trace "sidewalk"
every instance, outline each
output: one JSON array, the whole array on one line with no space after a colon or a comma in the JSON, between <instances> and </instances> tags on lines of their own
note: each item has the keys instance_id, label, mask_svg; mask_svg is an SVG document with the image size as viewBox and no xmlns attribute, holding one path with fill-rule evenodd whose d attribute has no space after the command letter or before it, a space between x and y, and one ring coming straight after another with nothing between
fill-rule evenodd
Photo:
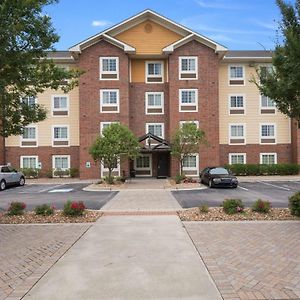
<instances>
[{"instance_id":1,"label":"sidewalk","mask_svg":"<svg viewBox=\"0 0 300 300\"><path fill-rule=\"evenodd\" d=\"M239 182L249 182L266 181L300 181L300 175L290 175L282 176L278 175L275 175L271 176L237 176Z\"/></svg>"}]
</instances>

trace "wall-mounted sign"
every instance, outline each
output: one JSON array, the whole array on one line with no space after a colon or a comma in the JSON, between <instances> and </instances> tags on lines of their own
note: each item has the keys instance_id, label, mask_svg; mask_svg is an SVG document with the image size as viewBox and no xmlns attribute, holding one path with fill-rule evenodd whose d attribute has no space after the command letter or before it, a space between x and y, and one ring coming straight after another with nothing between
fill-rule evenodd
<instances>
[{"instance_id":1,"label":"wall-mounted sign","mask_svg":"<svg viewBox=\"0 0 300 300\"><path fill-rule=\"evenodd\" d=\"M87 167L85 168L90 168L91 167L91 163L90 162L86 162L85 166Z\"/></svg>"}]
</instances>

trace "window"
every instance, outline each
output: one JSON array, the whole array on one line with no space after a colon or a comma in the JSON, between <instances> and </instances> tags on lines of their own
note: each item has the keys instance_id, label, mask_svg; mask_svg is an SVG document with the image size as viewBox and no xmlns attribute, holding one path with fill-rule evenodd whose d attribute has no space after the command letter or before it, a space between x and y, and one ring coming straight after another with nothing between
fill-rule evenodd
<instances>
[{"instance_id":1,"label":"window","mask_svg":"<svg viewBox=\"0 0 300 300\"><path fill-rule=\"evenodd\" d=\"M180 89L179 92L179 111L182 112L197 112L198 110L198 90L196 89Z\"/></svg>"},{"instance_id":2,"label":"window","mask_svg":"<svg viewBox=\"0 0 300 300\"><path fill-rule=\"evenodd\" d=\"M244 85L244 66L232 65L230 66L229 67L229 84L232 85Z\"/></svg>"},{"instance_id":3,"label":"window","mask_svg":"<svg viewBox=\"0 0 300 300\"><path fill-rule=\"evenodd\" d=\"M141 155L135 158L134 163L134 167L136 174L136 176L152 176L152 155L150 154L143 154L145 155Z\"/></svg>"},{"instance_id":4,"label":"window","mask_svg":"<svg viewBox=\"0 0 300 300\"><path fill-rule=\"evenodd\" d=\"M260 71L260 74L263 79L266 79L267 75L273 72L273 66L271 65L264 65L266 66L261 66L259 67Z\"/></svg>"},{"instance_id":5,"label":"window","mask_svg":"<svg viewBox=\"0 0 300 300\"><path fill-rule=\"evenodd\" d=\"M21 147L35 147L38 145L37 140L37 126L27 126L23 128L23 133L21 137Z\"/></svg>"},{"instance_id":6,"label":"window","mask_svg":"<svg viewBox=\"0 0 300 300\"><path fill-rule=\"evenodd\" d=\"M119 58L117 57L100 57L100 80L118 80L119 78Z\"/></svg>"},{"instance_id":7,"label":"window","mask_svg":"<svg viewBox=\"0 0 300 300\"><path fill-rule=\"evenodd\" d=\"M137 157L136 160L136 168L140 168L138 169L145 168L149 168L150 166L150 157L148 156L140 156L142 157Z\"/></svg>"},{"instance_id":8,"label":"window","mask_svg":"<svg viewBox=\"0 0 300 300\"><path fill-rule=\"evenodd\" d=\"M245 96L243 95L229 95L229 114L245 114Z\"/></svg>"},{"instance_id":9,"label":"window","mask_svg":"<svg viewBox=\"0 0 300 300\"><path fill-rule=\"evenodd\" d=\"M120 123L118 122L101 122L100 125L100 134L102 134L103 130L107 128L112 124L115 123Z\"/></svg>"},{"instance_id":10,"label":"window","mask_svg":"<svg viewBox=\"0 0 300 300\"><path fill-rule=\"evenodd\" d=\"M189 121L180 121L180 127L185 126L183 125L187 123L191 123L195 124L196 127L199 128L199 121L197 120L193 120Z\"/></svg>"},{"instance_id":11,"label":"window","mask_svg":"<svg viewBox=\"0 0 300 300\"><path fill-rule=\"evenodd\" d=\"M260 164L277 164L277 153L260 153Z\"/></svg>"},{"instance_id":12,"label":"window","mask_svg":"<svg viewBox=\"0 0 300 300\"><path fill-rule=\"evenodd\" d=\"M184 172L186 176L198 176L199 174L199 155L197 154L191 154L183 159L183 172Z\"/></svg>"},{"instance_id":13,"label":"window","mask_svg":"<svg viewBox=\"0 0 300 300\"><path fill-rule=\"evenodd\" d=\"M260 110L261 114L275 114L276 112L276 106L274 101L268 97L263 95L261 95L260 98Z\"/></svg>"},{"instance_id":14,"label":"window","mask_svg":"<svg viewBox=\"0 0 300 300\"><path fill-rule=\"evenodd\" d=\"M146 133L150 133L161 138L164 138L164 124L162 123L147 123L146 126Z\"/></svg>"},{"instance_id":15,"label":"window","mask_svg":"<svg viewBox=\"0 0 300 300\"><path fill-rule=\"evenodd\" d=\"M146 114L163 114L164 112L164 93L162 92L146 92L145 96L146 102Z\"/></svg>"},{"instance_id":16,"label":"window","mask_svg":"<svg viewBox=\"0 0 300 300\"><path fill-rule=\"evenodd\" d=\"M20 167L25 169L26 168L34 169L38 168L38 156L21 156L20 159Z\"/></svg>"},{"instance_id":17,"label":"window","mask_svg":"<svg viewBox=\"0 0 300 300\"><path fill-rule=\"evenodd\" d=\"M53 155L52 158L52 166L53 170L59 169L62 170L66 170L70 169L70 155Z\"/></svg>"},{"instance_id":18,"label":"window","mask_svg":"<svg viewBox=\"0 0 300 300\"><path fill-rule=\"evenodd\" d=\"M103 89L101 90L100 91L100 111L103 113L119 113L119 91L118 89L112 90L107 90Z\"/></svg>"},{"instance_id":19,"label":"window","mask_svg":"<svg viewBox=\"0 0 300 300\"><path fill-rule=\"evenodd\" d=\"M159 61L161 62L146 62L146 83L163 83L164 79L163 78L164 69L163 66L163 62Z\"/></svg>"},{"instance_id":20,"label":"window","mask_svg":"<svg viewBox=\"0 0 300 300\"><path fill-rule=\"evenodd\" d=\"M66 116L68 115L69 105L69 100L68 96L64 95L56 95L52 96L52 115L55 116Z\"/></svg>"},{"instance_id":21,"label":"window","mask_svg":"<svg viewBox=\"0 0 300 300\"><path fill-rule=\"evenodd\" d=\"M229 144L244 144L246 143L245 138L245 125L243 124L230 124L229 127Z\"/></svg>"},{"instance_id":22,"label":"window","mask_svg":"<svg viewBox=\"0 0 300 300\"><path fill-rule=\"evenodd\" d=\"M37 102L37 98L33 96L25 96L27 97L23 97L21 100L22 103L27 105L30 106L34 106Z\"/></svg>"},{"instance_id":23,"label":"window","mask_svg":"<svg viewBox=\"0 0 300 300\"><path fill-rule=\"evenodd\" d=\"M260 133L260 140L261 144L272 144L276 143L276 128L275 124L261 124Z\"/></svg>"},{"instance_id":24,"label":"window","mask_svg":"<svg viewBox=\"0 0 300 300\"><path fill-rule=\"evenodd\" d=\"M198 79L198 57L179 57L179 79L182 80L193 80Z\"/></svg>"},{"instance_id":25,"label":"window","mask_svg":"<svg viewBox=\"0 0 300 300\"><path fill-rule=\"evenodd\" d=\"M246 154L244 153L230 153L229 156L229 164L245 164L246 162Z\"/></svg>"},{"instance_id":26,"label":"window","mask_svg":"<svg viewBox=\"0 0 300 300\"><path fill-rule=\"evenodd\" d=\"M53 126L53 140L52 145L55 146L69 146L69 127L66 125L63 125L59 126Z\"/></svg>"}]
</instances>

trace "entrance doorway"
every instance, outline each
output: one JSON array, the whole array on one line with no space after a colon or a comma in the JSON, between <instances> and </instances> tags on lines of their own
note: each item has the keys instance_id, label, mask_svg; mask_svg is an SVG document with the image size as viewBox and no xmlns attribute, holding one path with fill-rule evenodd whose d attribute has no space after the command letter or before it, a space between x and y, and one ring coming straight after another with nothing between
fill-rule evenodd
<instances>
[{"instance_id":1,"label":"entrance doorway","mask_svg":"<svg viewBox=\"0 0 300 300\"><path fill-rule=\"evenodd\" d=\"M169 153L158 153L157 173L157 178L167 178L169 175L169 161L170 157Z\"/></svg>"}]
</instances>

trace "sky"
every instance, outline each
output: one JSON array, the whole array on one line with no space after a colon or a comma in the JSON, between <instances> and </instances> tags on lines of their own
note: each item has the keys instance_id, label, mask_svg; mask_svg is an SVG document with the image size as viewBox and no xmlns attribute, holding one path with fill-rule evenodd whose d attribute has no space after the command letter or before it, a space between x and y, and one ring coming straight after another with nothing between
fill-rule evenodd
<instances>
[{"instance_id":1,"label":"sky","mask_svg":"<svg viewBox=\"0 0 300 300\"><path fill-rule=\"evenodd\" d=\"M162 15L216 41L231 50L256 50L273 49L276 41L276 32L280 18L280 12L274 0L162 0L59 0L59 2L45 8L45 13L52 17L53 25L60 37L60 41L54 46L58 50L66 50L73 45L148 8L153 10Z\"/></svg>"}]
</instances>

